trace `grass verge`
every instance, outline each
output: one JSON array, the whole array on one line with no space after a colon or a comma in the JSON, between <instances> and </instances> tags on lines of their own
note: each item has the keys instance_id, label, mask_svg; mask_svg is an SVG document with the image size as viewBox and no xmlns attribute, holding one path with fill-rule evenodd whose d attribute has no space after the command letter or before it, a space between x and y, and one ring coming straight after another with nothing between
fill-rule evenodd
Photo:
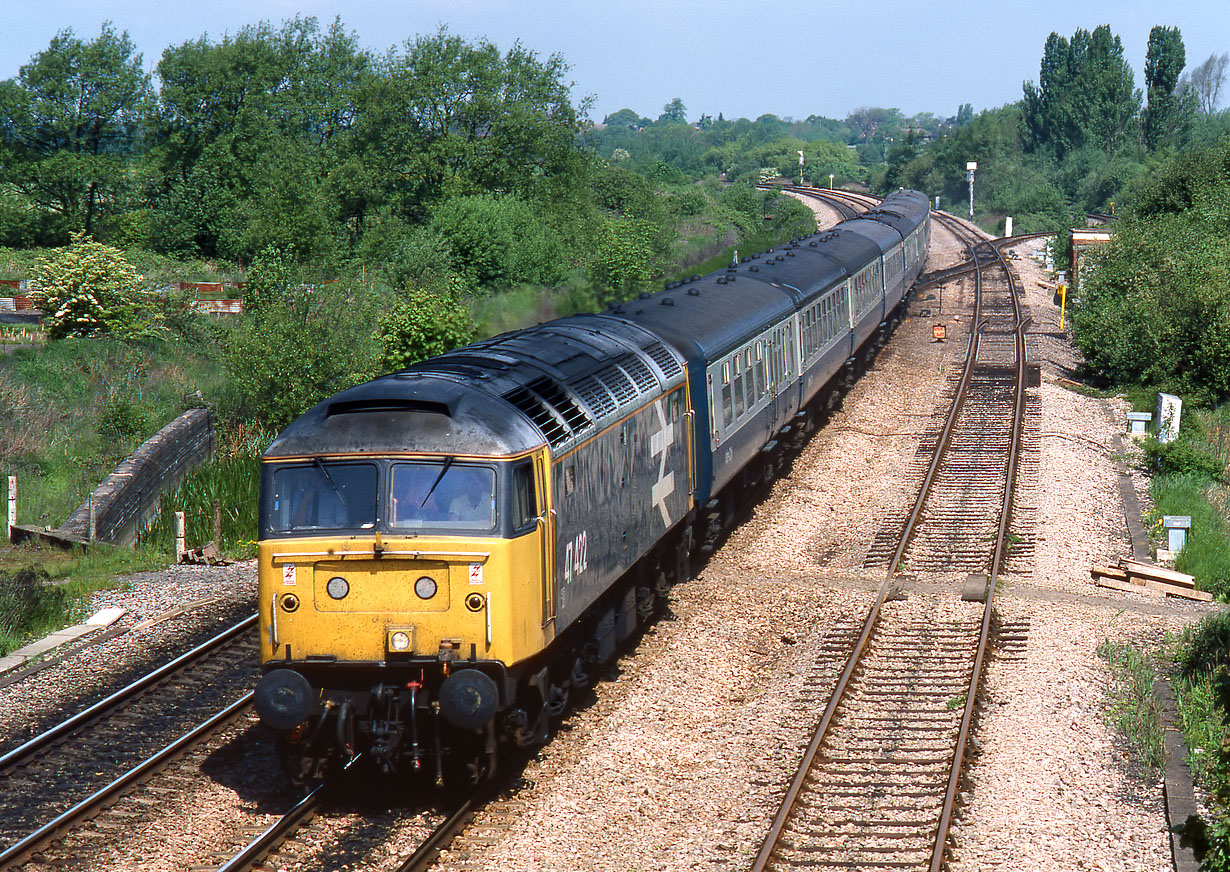
<instances>
[{"instance_id":1,"label":"grass verge","mask_svg":"<svg viewBox=\"0 0 1230 872\"><path fill-rule=\"evenodd\" d=\"M1104 715L1105 720L1127 746L1130 759L1149 777L1153 777L1164 763L1163 737L1160 705L1154 696L1155 668L1151 660L1131 646L1105 639L1098 647L1097 652L1107 663L1111 673L1108 708Z\"/></svg>"},{"instance_id":2,"label":"grass verge","mask_svg":"<svg viewBox=\"0 0 1230 872\"><path fill-rule=\"evenodd\" d=\"M1163 534L1161 524L1163 515L1191 516L1191 527L1187 532L1185 546L1176 559L1176 569L1194 575L1199 587L1212 593L1223 602L1230 593L1230 533L1224 511L1229 494L1224 486L1215 484L1199 474L1156 475L1149 485L1154 505L1144 520L1153 538L1160 539Z\"/></svg>"}]
</instances>

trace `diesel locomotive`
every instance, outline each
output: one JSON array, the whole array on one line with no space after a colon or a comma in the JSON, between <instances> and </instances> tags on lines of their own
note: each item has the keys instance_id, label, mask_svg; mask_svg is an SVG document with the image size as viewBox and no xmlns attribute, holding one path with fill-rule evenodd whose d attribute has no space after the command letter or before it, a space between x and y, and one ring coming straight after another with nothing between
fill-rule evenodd
<instances>
[{"instance_id":1,"label":"diesel locomotive","mask_svg":"<svg viewBox=\"0 0 1230 872\"><path fill-rule=\"evenodd\" d=\"M923 194L900 190L872 211L758 257L594 314L568 317L481 341L338 393L315 406L286 428L266 450L262 464L259 557L260 653L263 675L255 690L256 711L278 735L284 763L295 780L320 779L361 752L382 769L473 782L490 776L502 749L543 743L557 717L664 599L672 583L688 578L693 554L713 547L752 491L774 477L788 451L828 408L899 318L928 251L931 212Z\"/></svg>"}]
</instances>

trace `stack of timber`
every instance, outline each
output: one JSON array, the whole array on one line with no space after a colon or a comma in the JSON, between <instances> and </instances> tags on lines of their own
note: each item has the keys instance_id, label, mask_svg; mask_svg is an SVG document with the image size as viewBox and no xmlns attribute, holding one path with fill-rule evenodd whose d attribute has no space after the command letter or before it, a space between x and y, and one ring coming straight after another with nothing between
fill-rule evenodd
<instances>
[{"instance_id":1,"label":"stack of timber","mask_svg":"<svg viewBox=\"0 0 1230 872\"><path fill-rule=\"evenodd\" d=\"M1091 568L1091 575L1096 585L1107 588L1162 597L1166 595L1207 602L1212 600L1212 593L1194 590L1194 576L1148 563L1124 558L1119 560L1117 566L1096 566Z\"/></svg>"}]
</instances>

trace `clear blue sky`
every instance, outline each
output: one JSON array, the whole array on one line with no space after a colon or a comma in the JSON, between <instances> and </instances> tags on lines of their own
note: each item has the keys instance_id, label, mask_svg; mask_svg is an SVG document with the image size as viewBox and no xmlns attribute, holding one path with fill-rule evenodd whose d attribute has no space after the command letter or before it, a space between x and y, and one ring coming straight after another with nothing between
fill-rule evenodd
<instances>
[{"instance_id":1,"label":"clear blue sky","mask_svg":"<svg viewBox=\"0 0 1230 872\"><path fill-rule=\"evenodd\" d=\"M80 37L93 38L105 19L131 34L151 71L165 48L207 34L214 39L264 19L277 24L296 15L315 16L325 27L338 15L366 48L382 51L443 25L467 39L486 37L505 49L516 39L541 54L561 53L570 65L575 97L594 96L593 120L625 106L655 119L670 98L681 97L693 121L702 113L754 118L765 113L800 119L812 114L841 118L862 104L897 108L909 115L927 110L946 117L967 101L980 111L1020 99L1023 80L1037 80L1043 45L1052 30L1070 38L1075 29L1108 24L1122 40L1140 88L1148 33L1155 24L1180 27L1191 66L1230 49L1230 5L1222 0L1123 0L1097 4L1055 0L1031 0L1022 4L943 0L904 3L885 0L770 2L763 0L288 0L2 0L0 26L4 46L0 79L10 78L61 29L72 28Z\"/></svg>"}]
</instances>

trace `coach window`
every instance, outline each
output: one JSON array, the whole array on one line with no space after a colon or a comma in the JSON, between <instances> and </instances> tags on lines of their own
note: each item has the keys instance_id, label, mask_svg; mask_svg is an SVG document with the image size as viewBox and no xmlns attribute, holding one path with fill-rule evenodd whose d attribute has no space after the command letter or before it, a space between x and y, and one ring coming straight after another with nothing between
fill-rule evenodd
<instances>
[{"instance_id":1,"label":"coach window","mask_svg":"<svg viewBox=\"0 0 1230 872\"><path fill-rule=\"evenodd\" d=\"M722 363L722 402L724 427L728 428L733 421L733 408L732 389L730 373L730 361Z\"/></svg>"},{"instance_id":2,"label":"coach window","mask_svg":"<svg viewBox=\"0 0 1230 872\"><path fill-rule=\"evenodd\" d=\"M735 356L735 373L733 383L735 402L735 419L738 420L743 416L745 407L744 384L744 371L742 367L742 354L738 352Z\"/></svg>"},{"instance_id":3,"label":"coach window","mask_svg":"<svg viewBox=\"0 0 1230 872\"><path fill-rule=\"evenodd\" d=\"M756 358L755 370L756 394L758 399L766 393L768 387L766 377L764 355L764 341L757 341L755 350Z\"/></svg>"}]
</instances>

